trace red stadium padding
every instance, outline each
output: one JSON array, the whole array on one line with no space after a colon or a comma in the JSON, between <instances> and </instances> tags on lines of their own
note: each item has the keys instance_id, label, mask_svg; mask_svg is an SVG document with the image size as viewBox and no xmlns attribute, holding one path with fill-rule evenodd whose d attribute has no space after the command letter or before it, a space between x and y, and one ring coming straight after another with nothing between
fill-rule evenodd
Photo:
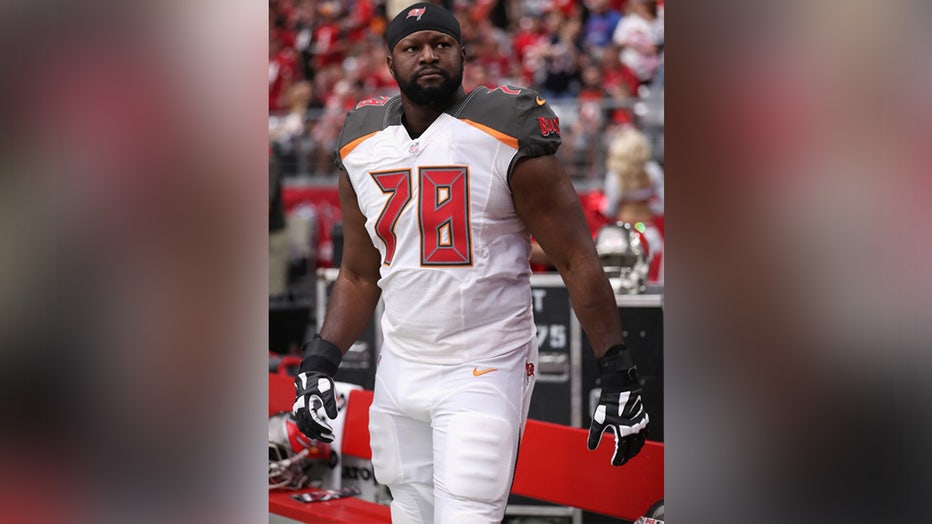
<instances>
[{"instance_id":1,"label":"red stadium padding","mask_svg":"<svg viewBox=\"0 0 932 524\"><path fill-rule=\"evenodd\" d=\"M269 416L282 412L290 411L295 400L295 393L294 378L287 375L282 375L275 373L269 373L268 377L269 387Z\"/></svg>"},{"instance_id":2,"label":"red stadium padding","mask_svg":"<svg viewBox=\"0 0 932 524\"><path fill-rule=\"evenodd\" d=\"M342 440L342 454L371 460L371 450L368 431L369 409L373 399L373 392L368 390L354 390L350 392L347 407L346 418Z\"/></svg>"},{"instance_id":3,"label":"red stadium padding","mask_svg":"<svg viewBox=\"0 0 932 524\"><path fill-rule=\"evenodd\" d=\"M604 435L601 445L594 452L587 449L588 430L533 420L528 420L519 453L512 493L633 521L647 512L651 505L663 498L664 447L662 443L648 441L640 453L622 467L612 467L610 461L614 447L614 438L610 433Z\"/></svg>"},{"instance_id":4,"label":"red stadium padding","mask_svg":"<svg viewBox=\"0 0 932 524\"><path fill-rule=\"evenodd\" d=\"M335 182L330 186L285 186L282 190L282 201L286 212L291 212L298 206L302 204L307 204L315 206L328 205L339 210L340 205L338 188Z\"/></svg>"},{"instance_id":5,"label":"red stadium padding","mask_svg":"<svg viewBox=\"0 0 932 524\"><path fill-rule=\"evenodd\" d=\"M664 447L662 443L648 441L638 456L622 467L613 467L609 464L615 442L611 434L605 434L598 450L590 451L586 447L588 430L528 419L518 458L512 493L523 496L633 521L646 513L650 506L663 498ZM306 504L290 499L294 491L272 491L269 495L269 512L305 522L334 523L389 523L390 517L389 507L350 497L337 500ZM368 429L368 413L374 393L366 390L353 390L349 397L342 443L342 454L371 460ZM293 378L269 373L269 414L290 410L294 397Z\"/></svg>"}]
</instances>

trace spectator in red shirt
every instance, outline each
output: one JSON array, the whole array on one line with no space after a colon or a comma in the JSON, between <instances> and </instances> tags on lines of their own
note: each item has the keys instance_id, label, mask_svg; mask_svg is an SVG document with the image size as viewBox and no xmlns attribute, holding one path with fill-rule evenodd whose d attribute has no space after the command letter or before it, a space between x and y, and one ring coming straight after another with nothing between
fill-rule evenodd
<instances>
[{"instance_id":1,"label":"spectator in red shirt","mask_svg":"<svg viewBox=\"0 0 932 524\"><path fill-rule=\"evenodd\" d=\"M631 107L637 94L640 81L632 71L620 61L619 54L614 46L608 48L600 55L601 83L608 95L609 109L609 123L616 125L632 124L634 120Z\"/></svg>"},{"instance_id":2,"label":"spectator in red shirt","mask_svg":"<svg viewBox=\"0 0 932 524\"><path fill-rule=\"evenodd\" d=\"M489 82L481 84L495 87L507 82L514 83L515 79L511 79L512 61L508 55L502 50L500 30L494 27L489 20L482 20L476 24L476 39L471 46L471 62L474 68L480 68Z\"/></svg>"},{"instance_id":3,"label":"spectator in red shirt","mask_svg":"<svg viewBox=\"0 0 932 524\"><path fill-rule=\"evenodd\" d=\"M521 64L521 84L527 86L533 86L536 72L542 65L541 48L547 41L547 35L543 30L541 21L538 17L522 16L519 21L519 29L513 40L513 49L516 60Z\"/></svg>"},{"instance_id":4,"label":"spectator in red shirt","mask_svg":"<svg viewBox=\"0 0 932 524\"><path fill-rule=\"evenodd\" d=\"M319 70L331 65L341 65L345 57L346 46L345 35L339 19L342 8L338 2L328 1L319 5L318 12L320 20L313 32L311 48L313 56L312 62L315 69Z\"/></svg>"},{"instance_id":5,"label":"spectator in red shirt","mask_svg":"<svg viewBox=\"0 0 932 524\"><path fill-rule=\"evenodd\" d=\"M371 21L375 16L376 5L372 0L355 0L349 13L346 13L345 33L349 42L357 49L364 53L363 47L369 33Z\"/></svg>"},{"instance_id":6,"label":"spectator in red shirt","mask_svg":"<svg viewBox=\"0 0 932 524\"><path fill-rule=\"evenodd\" d=\"M288 105L285 97L296 78L297 68L296 55L293 49L284 45L282 33L276 29L269 32L269 66L268 71L269 93L269 113L285 111Z\"/></svg>"},{"instance_id":7,"label":"spectator in red shirt","mask_svg":"<svg viewBox=\"0 0 932 524\"><path fill-rule=\"evenodd\" d=\"M352 76L361 82L364 96L368 98L380 95L395 95L397 90L397 85L387 65L381 42L374 42L370 40L370 44L365 52L356 57L356 68Z\"/></svg>"}]
</instances>

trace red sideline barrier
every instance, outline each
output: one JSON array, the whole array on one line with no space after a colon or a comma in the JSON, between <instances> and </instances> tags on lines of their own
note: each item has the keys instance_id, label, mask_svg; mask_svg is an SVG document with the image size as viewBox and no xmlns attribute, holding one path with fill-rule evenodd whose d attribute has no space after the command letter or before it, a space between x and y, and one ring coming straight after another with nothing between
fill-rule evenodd
<instances>
[{"instance_id":1,"label":"red sideline barrier","mask_svg":"<svg viewBox=\"0 0 932 524\"><path fill-rule=\"evenodd\" d=\"M345 429L342 439L342 454L371 460L371 450L368 431L369 409L373 399L373 392L368 390L354 390L350 392L346 414Z\"/></svg>"},{"instance_id":2,"label":"red sideline barrier","mask_svg":"<svg viewBox=\"0 0 932 524\"><path fill-rule=\"evenodd\" d=\"M335 181L332 186L314 186L304 187L286 186L282 188L282 198L283 206L287 212L291 212L294 208L301 204L306 204L317 206L324 204L334 208L339 209L340 205L338 187Z\"/></svg>"},{"instance_id":3,"label":"red sideline barrier","mask_svg":"<svg viewBox=\"0 0 932 524\"><path fill-rule=\"evenodd\" d=\"M614 436L605 434L599 447L594 452L587 449L588 430L528 419L520 448L512 493L634 521L645 514L651 505L663 498L664 447L662 443L648 441L637 456L621 467L612 467L610 461L614 447Z\"/></svg>"},{"instance_id":4,"label":"red sideline barrier","mask_svg":"<svg viewBox=\"0 0 932 524\"><path fill-rule=\"evenodd\" d=\"M269 389L269 415L286 411L290 411L295 400L295 395L294 378L290 376L277 374L269 373L268 377Z\"/></svg>"}]
</instances>

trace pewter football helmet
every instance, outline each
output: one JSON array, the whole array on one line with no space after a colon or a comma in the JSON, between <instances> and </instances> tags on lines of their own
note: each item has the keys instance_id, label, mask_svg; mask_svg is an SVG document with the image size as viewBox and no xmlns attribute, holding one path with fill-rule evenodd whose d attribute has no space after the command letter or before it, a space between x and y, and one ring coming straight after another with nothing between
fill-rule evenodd
<instances>
[{"instance_id":1,"label":"pewter football helmet","mask_svg":"<svg viewBox=\"0 0 932 524\"><path fill-rule=\"evenodd\" d=\"M603 268L608 276L616 295L643 293L646 289L646 284L650 263L647 250L641 236L629 223L617 222L604 225L597 234L595 241L596 248Z\"/></svg>"}]
</instances>

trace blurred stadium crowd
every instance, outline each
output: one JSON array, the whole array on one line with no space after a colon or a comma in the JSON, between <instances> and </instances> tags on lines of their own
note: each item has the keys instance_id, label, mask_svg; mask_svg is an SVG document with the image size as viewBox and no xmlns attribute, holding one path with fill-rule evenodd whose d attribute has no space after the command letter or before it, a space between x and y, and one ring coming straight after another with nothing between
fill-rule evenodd
<instances>
[{"instance_id":1,"label":"blurred stadium crowd","mask_svg":"<svg viewBox=\"0 0 932 524\"><path fill-rule=\"evenodd\" d=\"M650 142L653 161L663 164L664 0L446 0L438 2L454 12L460 21L467 58L463 82L467 92L477 86L519 85L540 91L560 118L564 144L559 154L575 182L598 187L604 179L605 154L613 138L625 127L635 126L644 132ZM331 154L346 113L360 100L380 95L394 96L398 89L387 67L383 34L388 21L412 0L269 0L269 138L284 178L335 175Z\"/></svg>"}]
</instances>

